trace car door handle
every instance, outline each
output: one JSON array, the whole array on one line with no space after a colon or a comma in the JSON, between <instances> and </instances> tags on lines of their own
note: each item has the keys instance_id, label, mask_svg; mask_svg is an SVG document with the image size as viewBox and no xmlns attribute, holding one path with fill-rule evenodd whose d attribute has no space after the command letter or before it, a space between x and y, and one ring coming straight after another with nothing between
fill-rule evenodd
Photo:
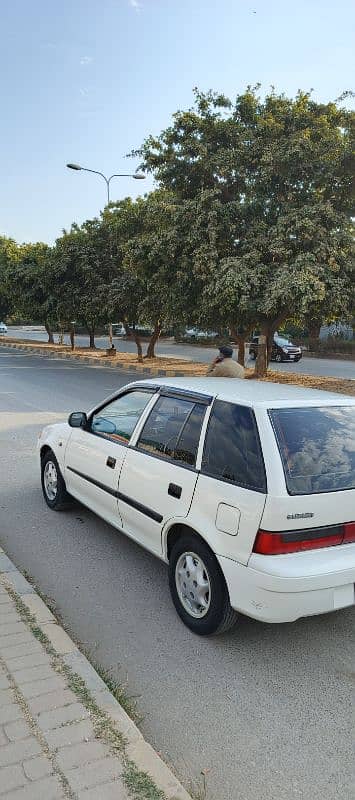
<instances>
[{"instance_id":1,"label":"car door handle","mask_svg":"<svg viewBox=\"0 0 355 800\"><path fill-rule=\"evenodd\" d=\"M115 468L116 464L116 459L110 456L107 458L106 465L109 467L113 469Z\"/></svg>"},{"instance_id":2,"label":"car door handle","mask_svg":"<svg viewBox=\"0 0 355 800\"><path fill-rule=\"evenodd\" d=\"M168 494L180 500L182 492L182 487L176 484L170 482L168 490Z\"/></svg>"}]
</instances>

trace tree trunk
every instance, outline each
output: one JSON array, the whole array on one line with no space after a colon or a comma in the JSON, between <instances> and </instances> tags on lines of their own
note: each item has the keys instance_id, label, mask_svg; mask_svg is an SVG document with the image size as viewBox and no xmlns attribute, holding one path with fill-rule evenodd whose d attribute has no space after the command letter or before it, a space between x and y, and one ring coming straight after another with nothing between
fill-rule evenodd
<instances>
[{"instance_id":1,"label":"tree trunk","mask_svg":"<svg viewBox=\"0 0 355 800\"><path fill-rule=\"evenodd\" d=\"M132 329L132 333L137 349L138 362L143 364L143 354L141 342L140 338L137 332L134 324Z\"/></svg>"},{"instance_id":2,"label":"tree trunk","mask_svg":"<svg viewBox=\"0 0 355 800\"><path fill-rule=\"evenodd\" d=\"M246 337L243 335L239 334L236 336L236 340L238 345L238 356L237 360L240 365L244 367L245 367L245 347Z\"/></svg>"},{"instance_id":3,"label":"tree trunk","mask_svg":"<svg viewBox=\"0 0 355 800\"><path fill-rule=\"evenodd\" d=\"M255 365L254 375L259 378L265 376L267 372L267 352L268 330L268 325L261 325L261 334L259 337L259 341L256 360Z\"/></svg>"},{"instance_id":4,"label":"tree trunk","mask_svg":"<svg viewBox=\"0 0 355 800\"><path fill-rule=\"evenodd\" d=\"M48 343L53 344L54 344L54 340L53 333L51 329L51 327L48 321L46 320L44 324L45 326L46 331L48 335Z\"/></svg>"},{"instance_id":5,"label":"tree trunk","mask_svg":"<svg viewBox=\"0 0 355 800\"><path fill-rule=\"evenodd\" d=\"M267 366L269 366L271 359L272 352L274 341L274 335L275 331L273 327L268 329L267 340Z\"/></svg>"},{"instance_id":6,"label":"tree trunk","mask_svg":"<svg viewBox=\"0 0 355 800\"><path fill-rule=\"evenodd\" d=\"M321 323L313 323L308 324L309 336L309 346L310 350L316 352L319 348L319 337L320 333Z\"/></svg>"},{"instance_id":7,"label":"tree trunk","mask_svg":"<svg viewBox=\"0 0 355 800\"><path fill-rule=\"evenodd\" d=\"M137 334L135 330L133 332L133 336L137 349L138 362L143 364L143 354L142 347L139 335Z\"/></svg>"},{"instance_id":8,"label":"tree trunk","mask_svg":"<svg viewBox=\"0 0 355 800\"><path fill-rule=\"evenodd\" d=\"M95 325L91 322L85 321L85 326L88 332L89 336L89 348L92 349L96 349L95 340Z\"/></svg>"},{"instance_id":9,"label":"tree trunk","mask_svg":"<svg viewBox=\"0 0 355 800\"><path fill-rule=\"evenodd\" d=\"M274 334L280 324L288 317L288 312L286 310L275 319L264 322L260 326L260 333L257 358L256 360L254 373L256 377L263 377L266 375L268 366L271 358L272 350L274 339Z\"/></svg>"},{"instance_id":10,"label":"tree trunk","mask_svg":"<svg viewBox=\"0 0 355 800\"><path fill-rule=\"evenodd\" d=\"M161 324L160 320L155 322L154 330L148 345L147 352L145 358L150 358L155 359L155 347L160 336L161 332Z\"/></svg>"}]
</instances>

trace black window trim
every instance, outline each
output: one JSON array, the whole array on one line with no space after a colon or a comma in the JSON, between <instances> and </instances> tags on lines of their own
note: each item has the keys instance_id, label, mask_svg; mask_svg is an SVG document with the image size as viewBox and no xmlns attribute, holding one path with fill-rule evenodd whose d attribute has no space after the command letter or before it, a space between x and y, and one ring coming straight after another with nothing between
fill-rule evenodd
<instances>
[{"instance_id":1,"label":"black window trim","mask_svg":"<svg viewBox=\"0 0 355 800\"><path fill-rule=\"evenodd\" d=\"M201 471L194 466L189 465L184 462L177 461L169 457L160 456L159 454L152 453L140 448L136 445L132 446L131 444L130 450L138 452L142 455L152 457L150 458L155 458L161 462L171 464L188 470L195 473Z\"/></svg>"},{"instance_id":2,"label":"black window trim","mask_svg":"<svg viewBox=\"0 0 355 800\"><path fill-rule=\"evenodd\" d=\"M264 456L261 443L260 436L254 409L250 406L233 401L224 399L216 395L211 409L204 438L200 474L215 480L242 488L250 491L254 491L260 494L267 495L268 493L267 472L266 470ZM219 477L203 469L203 460L210 424L213 414L213 407L217 401L227 403L239 407L248 409L251 413L253 420L262 463L265 482L265 488L263 489L238 481L233 481L219 476Z\"/></svg>"},{"instance_id":3,"label":"black window trim","mask_svg":"<svg viewBox=\"0 0 355 800\"><path fill-rule=\"evenodd\" d=\"M282 453L280 447L278 438L272 415L272 412L276 411L285 410L312 408L321 409L327 406L309 406L293 406L269 408L267 410L269 420L272 428L279 453L286 490L288 495L293 497L314 496L320 494L329 494L348 491L354 491L354 487L342 488L328 490L326 489L315 491L302 492L302 493L291 491L288 485L288 479ZM348 405L344 404L340 404L340 406L328 406L331 407L351 407L351 404Z\"/></svg>"},{"instance_id":4,"label":"black window trim","mask_svg":"<svg viewBox=\"0 0 355 800\"><path fill-rule=\"evenodd\" d=\"M177 399L181 399L190 400L190 402L199 403L203 405L208 406L212 404L215 397L201 393L190 391L192 390L175 387L163 386L160 388L159 393L161 396L172 397L176 397Z\"/></svg>"},{"instance_id":5,"label":"black window trim","mask_svg":"<svg viewBox=\"0 0 355 800\"><path fill-rule=\"evenodd\" d=\"M93 436L109 441L119 446L128 447L143 414L146 409L143 409L142 413L139 417L131 434L127 441L117 441L108 434L96 432L91 430L91 426L93 417L108 405L121 397L123 397L136 391L147 393L153 395L157 393L159 386L155 385L153 386L135 385L124 389L116 394L105 400L102 404L95 408L93 412L88 416L87 424L84 429L85 431Z\"/></svg>"}]
</instances>

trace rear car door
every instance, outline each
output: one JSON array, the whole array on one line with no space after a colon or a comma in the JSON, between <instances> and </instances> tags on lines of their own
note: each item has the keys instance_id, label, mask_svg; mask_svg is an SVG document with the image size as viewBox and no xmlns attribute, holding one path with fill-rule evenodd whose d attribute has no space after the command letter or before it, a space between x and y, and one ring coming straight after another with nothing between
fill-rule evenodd
<instances>
[{"instance_id":1,"label":"rear car door","mask_svg":"<svg viewBox=\"0 0 355 800\"><path fill-rule=\"evenodd\" d=\"M211 398L161 390L158 398L137 438L128 449L119 484L119 507L124 531L158 556L162 554L161 531L167 520L173 518L185 518L189 511L197 480L196 459L203 420Z\"/></svg>"},{"instance_id":2,"label":"rear car door","mask_svg":"<svg viewBox=\"0 0 355 800\"><path fill-rule=\"evenodd\" d=\"M244 564L248 562L259 527L265 505L266 493L266 477L259 436L253 410L248 407L216 399L214 403L209 420L205 440L201 466L201 473L197 483L191 515L191 520L196 523L196 527L208 538L214 550L218 555L230 557Z\"/></svg>"},{"instance_id":3,"label":"rear car door","mask_svg":"<svg viewBox=\"0 0 355 800\"><path fill-rule=\"evenodd\" d=\"M89 420L87 429L73 428L65 453L65 479L68 490L71 494L108 521L121 528L122 524L118 508L118 483L121 470L131 436L144 410L151 399L155 388L130 390L120 395L115 399L97 409Z\"/></svg>"}]
</instances>

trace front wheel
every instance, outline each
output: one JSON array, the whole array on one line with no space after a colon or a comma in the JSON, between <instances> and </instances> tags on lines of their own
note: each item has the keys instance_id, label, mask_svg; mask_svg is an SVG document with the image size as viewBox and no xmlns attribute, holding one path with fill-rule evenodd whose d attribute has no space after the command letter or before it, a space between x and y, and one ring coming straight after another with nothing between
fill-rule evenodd
<instances>
[{"instance_id":1,"label":"front wheel","mask_svg":"<svg viewBox=\"0 0 355 800\"><path fill-rule=\"evenodd\" d=\"M283 358L281 354L282 353L277 353L275 356L275 361L279 363L282 362Z\"/></svg>"},{"instance_id":2,"label":"front wheel","mask_svg":"<svg viewBox=\"0 0 355 800\"><path fill-rule=\"evenodd\" d=\"M57 459L52 451L47 451L41 460L41 477L42 489L45 501L52 510L60 511L66 509L70 504L71 500L70 496L66 490L65 482L61 474Z\"/></svg>"},{"instance_id":3,"label":"front wheel","mask_svg":"<svg viewBox=\"0 0 355 800\"><path fill-rule=\"evenodd\" d=\"M192 534L184 534L173 546L169 563L169 582L172 598L177 612L186 626L198 635L210 635L224 632L233 627L238 618L238 613L231 608L227 589L222 571L215 557L206 544L196 536Z\"/></svg>"}]
</instances>

